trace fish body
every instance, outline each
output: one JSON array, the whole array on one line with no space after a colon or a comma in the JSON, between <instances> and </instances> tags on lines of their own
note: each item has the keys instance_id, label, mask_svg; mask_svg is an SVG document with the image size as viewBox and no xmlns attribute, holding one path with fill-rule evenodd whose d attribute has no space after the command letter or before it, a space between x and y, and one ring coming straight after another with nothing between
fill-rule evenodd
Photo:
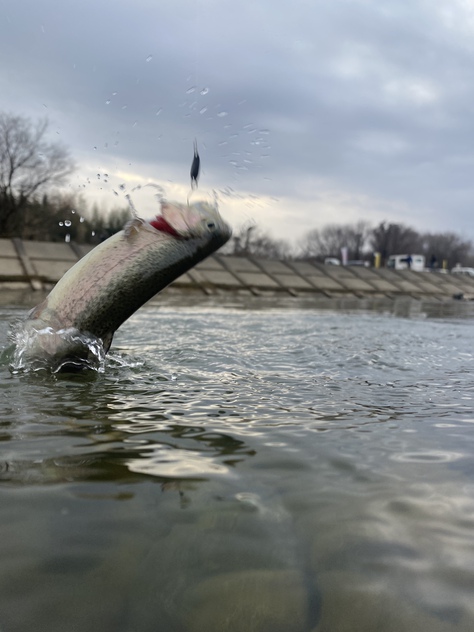
<instances>
[{"instance_id":1,"label":"fish body","mask_svg":"<svg viewBox=\"0 0 474 632\"><path fill-rule=\"evenodd\" d=\"M68 355L68 346L61 332L76 331L100 339L106 353L110 347L114 333L135 311L174 280L226 243L231 235L231 229L221 218L216 208L204 202L200 202L190 205L162 202L162 212L151 223L137 218L133 220L121 231L100 244L78 262L63 276L43 302L31 311L25 325L31 331L48 333L46 349L43 342L39 349L50 355Z\"/></svg>"}]
</instances>

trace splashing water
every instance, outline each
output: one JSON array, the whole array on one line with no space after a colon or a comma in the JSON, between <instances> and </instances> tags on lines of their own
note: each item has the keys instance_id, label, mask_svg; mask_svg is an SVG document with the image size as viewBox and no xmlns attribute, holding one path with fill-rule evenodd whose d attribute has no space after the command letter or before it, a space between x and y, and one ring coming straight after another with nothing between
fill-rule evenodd
<instances>
[{"instance_id":1,"label":"splashing water","mask_svg":"<svg viewBox=\"0 0 474 632\"><path fill-rule=\"evenodd\" d=\"M13 374L43 371L55 374L61 372L77 372L87 370L99 372L105 372L105 353L102 341L91 334L83 333L73 327L56 330L49 326L42 326L41 321L33 322L26 322L15 325L10 335L15 347L10 365Z\"/></svg>"}]
</instances>

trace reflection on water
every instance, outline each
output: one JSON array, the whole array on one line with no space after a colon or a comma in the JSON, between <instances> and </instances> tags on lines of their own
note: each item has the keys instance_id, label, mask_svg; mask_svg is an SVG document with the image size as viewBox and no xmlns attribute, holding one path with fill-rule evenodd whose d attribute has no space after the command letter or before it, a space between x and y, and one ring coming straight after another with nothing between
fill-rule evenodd
<instances>
[{"instance_id":1,"label":"reflection on water","mask_svg":"<svg viewBox=\"0 0 474 632\"><path fill-rule=\"evenodd\" d=\"M472 592L474 577L474 473L472 458L474 332L471 318L457 318L455 312L444 312L440 318L411 306L400 319L382 307L377 313L260 307L174 306L141 309L119 332L104 374L63 376L11 375L5 353L0 368L0 631L9 632L29 630L182 631L347 631L472 630L474 623ZM6 346L8 325L21 312L5 309L0 324L0 342Z\"/></svg>"}]
</instances>

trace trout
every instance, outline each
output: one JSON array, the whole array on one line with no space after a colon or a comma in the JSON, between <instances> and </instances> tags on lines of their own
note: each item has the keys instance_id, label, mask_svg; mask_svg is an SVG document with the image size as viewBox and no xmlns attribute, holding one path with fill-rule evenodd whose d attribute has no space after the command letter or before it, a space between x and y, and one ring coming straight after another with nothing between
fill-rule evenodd
<instances>
[{"instance_id":1,"label":"trout","mask_svg":"<svg viewBox=\"0 0 474 632\"><path fill-rule=\"evenodd\" d=\"M84 359L86 366L90 359L90 345L84 345L83 335L101 341L105 353L109 350L115 331L139 308L178 277L225 244L231 236L231 229L222 219L216 208L204 202L187 205L162 201L160 213L150 223L137 217L130 221L123 230L101 243L80 260L63 276L43 302L30 312L24 325L29 344L23 349L22 364L31 357L45 356L53 371L82 366Z\"/></svg>"}]
</instances>

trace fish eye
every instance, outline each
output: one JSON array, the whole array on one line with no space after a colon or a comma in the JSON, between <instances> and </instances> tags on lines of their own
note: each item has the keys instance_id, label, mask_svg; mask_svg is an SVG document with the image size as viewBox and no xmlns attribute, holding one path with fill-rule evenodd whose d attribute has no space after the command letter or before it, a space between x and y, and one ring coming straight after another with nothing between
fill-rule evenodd
<instances>
[{"instance_id":1,"label":"fish eye","mask_svg":"<svg viewBox=\"0 0 474 632\"><path fill-rule=\"evenodd\" d=\"M213 222L208 222L207 224L207 228L211 230L215 228L215 223Z\"/></svg>"}]
</instances>

